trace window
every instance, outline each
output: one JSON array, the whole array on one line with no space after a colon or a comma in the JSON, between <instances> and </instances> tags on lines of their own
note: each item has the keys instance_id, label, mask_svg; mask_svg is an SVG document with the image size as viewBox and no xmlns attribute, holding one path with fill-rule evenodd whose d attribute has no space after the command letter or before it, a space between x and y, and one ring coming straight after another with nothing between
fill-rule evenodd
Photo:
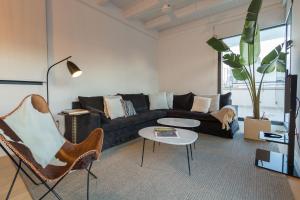
<instances>
[{"instance_id":1,"label":"window","mask_svg":"<svg viewBox=\"0 0 300 200\"><path fill-rule=\"evenodd\" d=\"M273 72L273 73L265 75L261 97L261 114L265 113L265 117L266 116L273 121L284 122L284 97L285 73L277 72ZM252 105L249 93L246 86L244 82L235 80L232 74L230 67L223 63L221 65L221 89L222 93L232 92L232 104L238 106L238 115L243 118L247 116L252 116ZM286 28L284 25L282 26L266 29L261 31L261 49L260 60L279 44L283 43L285 40ZM239 53L239 48L240 36L234 36L223 40L232 50L235 53ZM257 72L256 77L257 77L257 81L261 79L261 74Z\"/></svg>"}]
</instances>

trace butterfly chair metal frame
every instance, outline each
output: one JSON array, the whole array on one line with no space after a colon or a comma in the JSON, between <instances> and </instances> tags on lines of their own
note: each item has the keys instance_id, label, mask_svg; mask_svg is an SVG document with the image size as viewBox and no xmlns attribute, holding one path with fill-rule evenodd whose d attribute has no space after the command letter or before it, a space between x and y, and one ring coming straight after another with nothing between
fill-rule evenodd
<instances>
[{"instance_id":1,"label":"butterfly chair metal frame","mask_svg":"<svg viewBox=\"0 0 300 200\"><path fill-rule=\"evenodd\" d=\"M22 171L34 185L39 185L43 184L48 190L38 199L42 199L45 197L51 192L57 199L61 200L62 198L54 189L66 176L71 170L87 170L87 199L89 199L89 185L90 175L97 179L97 176L92 173L91 170L94 161L100 157L103 141L104 134L102 129L98 128L91 132L88 138L79 144L73 144L66 140L66 141L55 157L68 163L63 167L49 165L43 168L34 160L30 151L27 147L19 143L21 140L3 120L17 110L27 98L31 98L31 102L34 108L41 112L51 114L47 104L44 99L44 98L38 95L30 95L25 97L18 107L6 116L0 118L0 127L4 132L7 135L14 141L8 141L5 137L0 134L0 142L1 140L0 146L3 150L17 167L17 170L6 196L6 200L8 200L10 196L18 175ZM22 166L26 166L37 178L40 182L35 181L26 171ZM15 156L12 156L7 149L8 147ZM48 182L54 182L53 186L49 186ZM15 157L19 159L18 161Z\"/></svg>"}]
</instances>

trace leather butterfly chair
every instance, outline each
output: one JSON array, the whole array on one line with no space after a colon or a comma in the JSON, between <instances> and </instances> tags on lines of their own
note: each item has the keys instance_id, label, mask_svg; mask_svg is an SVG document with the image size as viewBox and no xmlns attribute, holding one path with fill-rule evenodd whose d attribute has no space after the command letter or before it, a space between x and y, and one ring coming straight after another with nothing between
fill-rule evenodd
<instances>
[{"instance_id":1,"label":"leather butterfly chair","mask_svg":"<svg viewBox=\"0 0 300 200\"><path fill-rule=\"evenodd\" d=\"M30 95L25 97L18 107L6 116L0 117L0 142L0 146L16 165L18 168L12 183L6 197L8 200L10 195L18 174L21 170L35 185L44 184L48 191L39 199L42 199L51 192L59 199L63 199L56 193L54 189L61 180L72 170L87 170L87 199L89 199L89 179L90 175L97 177L91 172L91 168L94 161L98 159L101 153L104 135L103 130L99 128L92 131L86 140L78 144L73 144L64 139L61 147L55 156L56 159L64 163L64 166L60 166L49 164L43 168L36 160L33 155L34 154L23 142L18 135L5 121L5 120L11 116L22 107L26 100L31 102L33 108L40 113L46 113L50 114L50 123L55 123L47 104L43 97L36 95ZM40 181L38 184L21 166L26 165ZM13 156L8 152L7 148L12 152L17 156ZM54 182L54 185L50 187L47 183ZM42 132L33 134L43 134ZM38 121L34 123L39 123Z\"/></svg>"}]
</instances>

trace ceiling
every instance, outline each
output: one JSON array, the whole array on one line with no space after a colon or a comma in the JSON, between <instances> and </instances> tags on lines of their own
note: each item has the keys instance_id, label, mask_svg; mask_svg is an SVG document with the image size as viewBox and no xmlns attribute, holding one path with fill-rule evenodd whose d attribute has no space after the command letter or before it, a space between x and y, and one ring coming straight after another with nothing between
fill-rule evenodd
<instances>
[{"instance_id":1,"label":"ceiling","mask_svg":"<svg viewBox=\"0 0 300 200\"><path fill-rule=\"evenodd\" d=\"M216 14L222 12L241 6L249 4L251 0L95 0L99 5L104 7L110 4L120 9L124 17L130 20L137 20L143 23L147 29L160 31L192 21ZM163 12L162 8L164 4L170 4L171 8L169 12ZM285 0L267 0L267 3L279 3Z\"/></svg>"}]
</instances>

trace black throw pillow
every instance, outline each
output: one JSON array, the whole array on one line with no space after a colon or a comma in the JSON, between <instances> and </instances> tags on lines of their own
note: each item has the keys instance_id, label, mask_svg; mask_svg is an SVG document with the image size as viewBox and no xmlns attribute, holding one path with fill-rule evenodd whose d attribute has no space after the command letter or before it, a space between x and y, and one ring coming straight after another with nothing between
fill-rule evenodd
<instances>
[{"instance_id":1,"label":"black throw pillow","mask_svg":"<svg viewBox=\"0 0 300 200\"><path fill-rule=\"evenodd\" d=\"M117 95L121 95L123 100L130 101L131 101L134 107L136 112L139 113L145 112L149 110L148 105L147 107L147 103L146 96L142 93L138 94L119 94Z\"/></svg>"},{"instance_id":2,"label":"black throw pillow","mask_svg":"<svg viewBox=\"0 0 300 200\"><path fill-rule=\"evenodd\" d=\"M104 100L102 96L89 97L85 97L79 96L78 98L82 108L85 109L91 110L88 108L94 108L99 110L104 111Z\"/></svg>"},{"instance_id":3,"label":"black throw pillow","mask_svg":"<svg viewBox=\"0 0 300 200\"><path fill-rule=\"evenodd\" d=\"M229 93L223 94L220 95L220 107L219 107L220 109L227 105L231 105L232 104L232 100L231 99L232 94L230 91Z\"/></svg>"},{"instance_id":4,"label":"black throw pillow","mask_svg":"<svg viewBox=\"0 0 300 200\"><path fill-rule=\"evenodd\" d=\"M191 91L190 93L183 95L174 95L173 100L173 109L178 110L183 110L190 111L192 107L194 99L194 95L195 96Z\"/></svg>"}]
</instances>

